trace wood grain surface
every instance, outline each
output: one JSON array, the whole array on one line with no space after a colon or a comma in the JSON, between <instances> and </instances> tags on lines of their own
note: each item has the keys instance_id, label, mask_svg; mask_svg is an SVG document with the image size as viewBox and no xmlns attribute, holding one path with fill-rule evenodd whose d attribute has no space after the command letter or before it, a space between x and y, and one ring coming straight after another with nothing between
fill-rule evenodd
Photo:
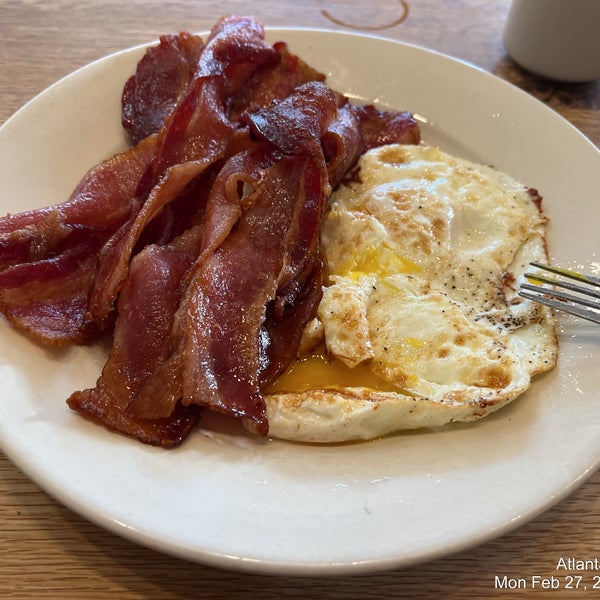
<instances>
[{"instance_id":1,"label":"wood grain surface","mask_svg":"<svg viewBox=\"0 0 600 600\"><path fill-rule=\"evenodd\" d=\"M54 501L0 454L0 597L30 599L145 598L269 599L292 598L347 599L523 597L526 593L556 599L600 597L600 590L533 589L512 591L495 589L495 576L515 577L553 576L558 559L600 560L600 472L595 473L568 497L537 518L505 536L458 554L407 569L356 577L299 578L241 574L190 563L136 545L95 526ZM509 0L371 0L367 2L332 0L285 1L281 0L244 1L143 0L0 0L0 124L32 97L63 76L96 59L124 48L155 40L161 33L208 30L223 14L253 14L268 26L308 26L367 32L432 48L475 64L519 86L556 110L600 146L600 83L561 86L527 74L505 56L501 37ZM586 573L587 579L600 574L600 570Z\"/></svg>"}]
</instances>

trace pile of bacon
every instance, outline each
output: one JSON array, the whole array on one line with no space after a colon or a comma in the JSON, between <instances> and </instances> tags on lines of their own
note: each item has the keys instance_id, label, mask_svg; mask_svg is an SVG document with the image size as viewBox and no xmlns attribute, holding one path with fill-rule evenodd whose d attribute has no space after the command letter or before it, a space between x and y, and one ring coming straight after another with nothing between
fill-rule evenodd
<instances>
[{"instance_id":1,"label":"pile of bacon","mask_svg":"<svg viewBox=\"0 0 600 600\"><path fill-rule=\"evenodd\" d=\"M391 142L417 143L420 129L410 114L379 111L372 106L355 106L325 85L325 78L290 52L285 43L267 44L262 26L250 17L223 17L205 40L187 33L165 36L146 52L122 92L122 122L132 141L131 148L93 167L65 203L0 218L0 309L9 321L41 342L58 345L87 342L107 330L114 332L112 349L95 388L72 393L67 405L85 417L150 444L172 447L184 440L198 420L201 406L243 419L259 435L269 432L262 388L281 374L295 357L303 327L314 315L321 293L325 269L319 251L319 230L327 198L368 148Z\"/></svg>"}]
</instances>

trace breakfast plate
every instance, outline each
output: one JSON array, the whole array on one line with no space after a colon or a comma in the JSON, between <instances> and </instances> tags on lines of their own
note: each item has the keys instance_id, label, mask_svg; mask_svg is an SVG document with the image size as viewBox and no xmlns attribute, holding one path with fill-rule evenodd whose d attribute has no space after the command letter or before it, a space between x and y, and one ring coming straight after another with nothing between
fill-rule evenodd
<instances>
[{"instance_id":1,"label":"breakfast plate","mask_svg":"<svg viewBox=\"0 0 600 600\"><path fill-rule=\"evenodd\" d=\"M558 368L536 379L532 387L513 404L478 422L400 434L364 443L319 446L255 438L229 420L210 415L180 448L169 450L146 446L87 422L69 410L64 401L75 390L93 386L106 358L107 348L103 343L59 349L40 347L0 321L0 446L11 461L50 495L84 517L117 534L172 555L205 564L250 572L307 575L372 572L415 564L480 544L519 526L556 503L584 481L600 464L600 412L599 333L592 325L559 316L560 352ZM600 188L600 151L560 116L522 91L477 68L429 50L376 37L321 30L270 29L268 39L287 41L292 51L328 75L329 85L355 99L414 112L421 124L424 141L465 158L495 166L540 192L549 222L548 239L552 261L570 268L596 269L595 227L600 210L592 195ZM89 167L127 146L120 122L121 88L145 49L138 47L106 57L61 80L28 103L0 128L0 210L12 212L63 202Z\"/></svg>"}]
</instances>

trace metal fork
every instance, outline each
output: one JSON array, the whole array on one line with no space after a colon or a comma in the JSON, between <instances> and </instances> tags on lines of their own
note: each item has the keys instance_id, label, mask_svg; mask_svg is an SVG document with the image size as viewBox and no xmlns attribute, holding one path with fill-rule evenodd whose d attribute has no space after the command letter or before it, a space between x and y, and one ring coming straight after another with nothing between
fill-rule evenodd
<instances>
[{"instance_id":1,"label":"metal fork","mask_svg":"<svg viewBox=\"0 0 600 600\"><path fill-rule=\"evenodd\" d=\"M600 324L600 278L583 274L570 270L551 266L535 262L529 264L542 271L546 271L567 279L577 281L580 285L555 277L550 277L539 272L528 272L524 274L529 283L521 283L519 292L520 296L546 305L563 312ZM546 287L548 285L568 290L568 292Z\"/></svg>"}]
</instances>

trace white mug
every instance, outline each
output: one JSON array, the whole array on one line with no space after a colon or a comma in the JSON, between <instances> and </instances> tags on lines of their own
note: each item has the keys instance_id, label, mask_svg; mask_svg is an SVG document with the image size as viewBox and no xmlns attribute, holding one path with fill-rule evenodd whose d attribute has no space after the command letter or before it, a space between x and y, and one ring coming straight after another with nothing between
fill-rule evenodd
<instances>
[{"instance_id":1,"label":"white mug","mask_svg":"<svg viewBox=\"0 0 600 600\"><path fill-rule=\"evenodd\" d=\"M543 77L566 82L586 82L600 78L600 0L513 0L508 15L504 33L504 43L506 51L515 62L525 69Z\"/></svg>"}]
</instances>

